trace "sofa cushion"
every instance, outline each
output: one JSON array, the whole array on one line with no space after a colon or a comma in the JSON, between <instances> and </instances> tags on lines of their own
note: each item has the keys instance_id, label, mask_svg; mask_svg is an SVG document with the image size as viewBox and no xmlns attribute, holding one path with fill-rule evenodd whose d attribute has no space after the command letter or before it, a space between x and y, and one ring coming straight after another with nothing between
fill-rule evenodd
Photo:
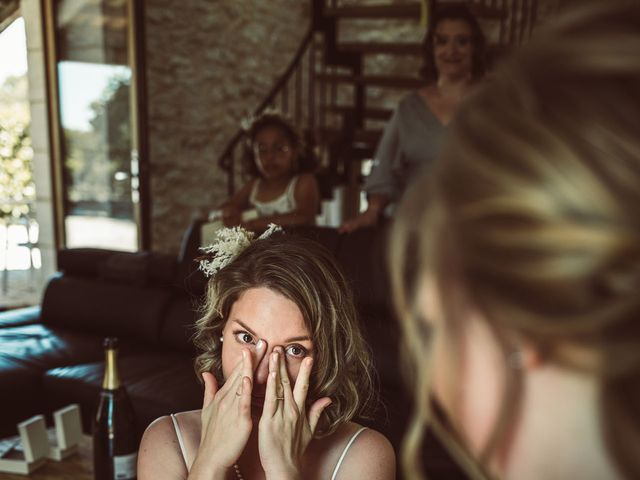
<instances>
[{"instance_id":1,"label":"sofa cushion","mask_svg":"<svg viewBox=\"0 0 640 480\"><path fill-rule=\"evenodd\" d=\"M139 286L146 286L149 282L147 271L148 271L149 258L147 252L143 252L139 254L121 253L114 253L107 258L100 264L98 272L100 278L111 282Z\"/></svg>"},{"instance_id":2,"label":"sofa cushion","mask_svg":"<svg viewBox=\"0 0 640 480\"><path fill-rule=\"evenodd\" d=\"M95 335L85 334L74 331L50 327L40 324L35 324L11 328L0 329L0 359L9 360L13 363L27 367L41 373L48 369L59 366L100 360L103 356L102 338Z\"/></svg>"},{"instance_id":3,"label":"sofa cushion","mask_svg":"<svg viewBox=\"0 0 640 480\"><path fill-rule=\"evenodd\" d=\"M194 297L190 297L186 295L179 295L174 298L166 313L162 327L160 337L160 341L162 345L176 350L185 352L192 356L195 355L195 348L191 339L195 332L194 328L195 322L199 316L197 311L199 300Z\"/></svg>"},{"instance_id":4,"label":"sofa cushion","mask_svg":"<svg viewBox=\"0 0 640 480\"><path fill-rule=\"evenodd\" d=\"M359 310L362 314L369 314L385 321L392 321L392 301L386 265L386 229L369 227L360 229L348 234L343 234L337 248L336 257L347 277L351 280Z\"/></svg>"},{"instance_id":5,"label":"sofa cushion","mask_svg":"<svg viewBox=\"0 0 640 480\"><path fill-rule=\"evenodd\" d=\"M178 266L175 256L165 254L149 252L123 252L93 248L71 248L58 251L58 268L68 276L92 277L101 278L105 280L118 283L142 286L149 285L175 285L177 276Z\"/></svg>"},{"instance_id":6,"label":"sofa cushion","mask_svg":"<svg viewBox=\"0 0 640 480\"><path fill-rule=\"evenodd\" d=\"M36 324L0 329L0 393L0 435L16 434L16 424L28 417L46 412L42 384L42 375L46 370L54 367L90 361L100 360L103 355L102 342L99 337L47 327L41 324Z\"/></svg>"},{"instance_id":7,"label":"sofa cushion","mask_svg":"<svg viewBox=\"0 0 640 480\"><path fill-rule=\"evenodd\" d=\"M181 267L181 271L184 276L180 278L179 288L192 297L198 299L202 297L205 293L208 282L208 279L199 268L198 264L194 259Z\"/></svg>"},{"instance_id":8,"label":"sofa cushion","mask_svg":"<svg viewBox=\"0 0 640 480\"><path fill-rule=\"evenodd\" d=\"M58 269L66 274L77 276L83 276L94 277L98 276L100 268L104 261L116 252L109 250L94 248L72 248L59 250L57 254L57 261Z\"/></svg>"},{"instance_id":9,"label":"sofa cushion","mask_svg":"<svg viewBox=\"0 0 640 480\"><path fill-rule=\"evenodd\" d=\"M40 323L40 315L41 309L39 305L30 307L22 308L1 312L0 317L0 328L14 327L19 326Z\"/></svg>"},{"instance_id":10,"label":"sofa cushion","mask_svg":"<svg viewBox=\"0 0 640 480\"><path fill-rule=\"evenodd\" d=\"M286 233L305 237L321 244L330 251L334 253L336 252L338 245L342 237L335 228L310 226L295 226L295 227L286 227Z\"/></svg>"},{"instance_id":11,"label":"sofa cushion","mask_svg":"<svg viewBox=\"0 0 640 480\"><path fill-rule=\"evenodd\" d=\"M18 423L44 411L44 405L42 391L42 378L41 373L13 357L0 352L0 399L0 438L16 435ZM0 340L0 346L2 346L2 340Z\"/></svg>"},{"instance_id":12,"label":"sofa cushion","mask_svg":"<svg viewBox=\"0 0 640 480\"><path fill-rule=\"evenodd\" d=\"M120 357L118 363L120 376L134 407L138 440L149 423L160 416L175 412L200 408L202 404L203 390L196 378L190 357L183 354L156 352ZM91 363L51 369L44 375L44 389L48 410L54 410L73 402L80 405L84 431L90 434L93 415L96 408L104 372L104 363Z\"/></svg>"},{"instance_id":13,"label":"sofa cushion","mask_svg":"<svg viewBox=\"0 0 640 480\"><path fill-rule=\"evenodd\" d=\"M116 336L133 339L149 344L157 344L163 315L167 308L173 294L170 289L152 288L108 282L96 279L75 277L66 275L51 280L45 292L42 307L42 320L45 324L74 330L78 332L91 333L99 338L105 336Z\"/></svg>"}]
</instances>

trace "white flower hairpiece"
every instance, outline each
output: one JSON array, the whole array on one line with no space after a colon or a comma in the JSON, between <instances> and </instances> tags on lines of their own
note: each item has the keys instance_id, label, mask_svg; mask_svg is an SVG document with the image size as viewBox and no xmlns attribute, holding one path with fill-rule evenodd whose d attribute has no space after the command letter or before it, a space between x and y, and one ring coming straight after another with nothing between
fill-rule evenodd
<instances>
[{"instance_id":1,"label":"white flower hairpiece","mask_svg":"<svg viewBox=\"0 0 640 480\"><path fill-rule=\"evenodd\" d=\"M234 260L242 251L250 245L254 238L255 233L238 226L229 228L223 228L216 232L216 241L209 245L200 249L203 253L207 254L211 257L204 259L199 262L199 269L203 272L206 277L211 277ZM272 235L273 233L282 231L282 227L278 225L271 223L263 234L259 235L258 239L264 239Z\"/></svg>"}]
</instances>

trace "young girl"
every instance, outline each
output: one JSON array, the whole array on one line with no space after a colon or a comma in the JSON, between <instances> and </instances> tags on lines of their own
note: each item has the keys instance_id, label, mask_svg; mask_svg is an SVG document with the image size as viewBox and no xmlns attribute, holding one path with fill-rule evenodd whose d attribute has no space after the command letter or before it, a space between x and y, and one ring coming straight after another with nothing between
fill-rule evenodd
<instances>
[{"instance_id":1,"label":"young girl","mask_svg":"<svg viewBox=\"0 0 640 480\"><path fill-rule=\"evenodd\" d=\"M248 166L256 178L250 181L222 206L222 218L225 226L240 225L249 230L258 231L264 230L270 222L282 225L305 225L314 224L319 205L319 189L314 175L310 172L314 166L312 160L303 154L303 144L300 135L283 115L275 112L269 112L263 114L254 120L248 132L251 146L251 161ZM258 218L243 222L242 212L249 209L256 209Z\"/></svg>"}]
</instances>

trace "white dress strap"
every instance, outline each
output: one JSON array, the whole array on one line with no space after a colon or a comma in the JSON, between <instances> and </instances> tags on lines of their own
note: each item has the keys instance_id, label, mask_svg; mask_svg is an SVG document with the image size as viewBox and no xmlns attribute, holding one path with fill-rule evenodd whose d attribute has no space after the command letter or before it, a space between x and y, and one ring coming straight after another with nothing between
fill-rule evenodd
<instances>
[{"instance_id":1,"label":"white dress strap","mask_svg":"<svg viewBox=\"0 0 640 480\"><path fill-rule=\"evenodd\" d=\"M253 183L250 194L249 199L249 203L253 205L254 204L255 204L257 200L256 199L258 187L260 180L259 178L254 178Z\"/></svg>"},{"instance_id":2,"label":"white dress strap","mask_svg":"<svg viewBox=\"0 0 640 480\"><path fill-rule=\"evenodd\" d=\"M351 438L345 447L335 467L332 475L331 480L335 480L340 467L349 449L360 433L367 429L367 427L361 427Z\"/></svg>"},{"instance_id":3,"label":"white dress strap","mask_svg":"<svg viewBox=\"0 0 640 480\"><path fill-rule=\"evenodd\" d=\"M295 175L290 181L287 187L286 193L292 205L295 205L295 196L294 198L295 189L299 176Z\"/></svg>"},{"instance_id":4,"label":"white dress strap","mask_svg":"<svg viewBox=\"0 0 640 480\"><path fill-rule=\"evenodd\" d=\"M170 414L171 419L172 419L179 445L185 464L188 471L188 466L186 450L184 442L178 422L176 417L174 414Z\"/></svg>"}]
</instances>

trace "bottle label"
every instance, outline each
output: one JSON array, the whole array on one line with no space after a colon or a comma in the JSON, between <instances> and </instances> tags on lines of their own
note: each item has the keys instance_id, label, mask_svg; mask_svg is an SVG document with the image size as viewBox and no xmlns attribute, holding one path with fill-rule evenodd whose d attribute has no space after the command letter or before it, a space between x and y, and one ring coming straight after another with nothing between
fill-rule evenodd
<instances>
[{"instance_id":1,"label":"bottle label","mask_svg":"<svg viewBox=\"0 0 640 480\"><path fill-rule=\"evenodd\" d=\"M130 480L136 478L136 473L137 453L133 453L128 455L116 456L113 457L114 467L114 480Z\"/></svg>"}]
</instances>

